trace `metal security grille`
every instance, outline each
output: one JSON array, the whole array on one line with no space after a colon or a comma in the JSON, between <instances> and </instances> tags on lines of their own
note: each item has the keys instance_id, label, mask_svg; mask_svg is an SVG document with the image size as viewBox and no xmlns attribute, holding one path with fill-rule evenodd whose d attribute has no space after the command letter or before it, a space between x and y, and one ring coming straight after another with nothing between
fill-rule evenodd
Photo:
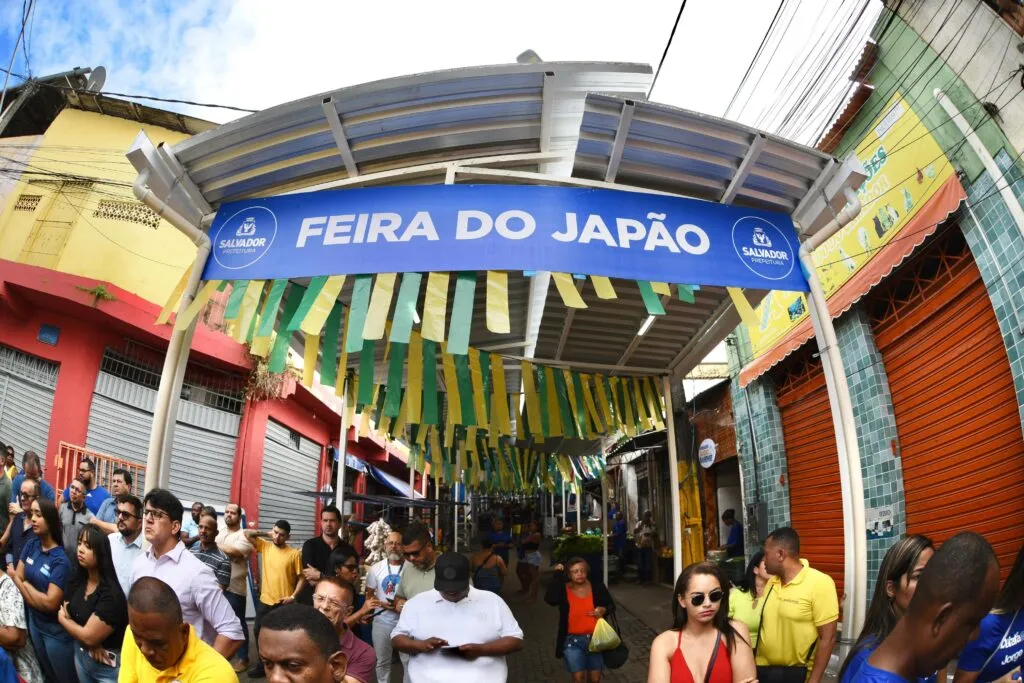
<instances>
[{"instance_id":1,"label":"metal security grille","mask_svg":"<svg viewBox=\"0 0 1024 683\"><path fill-rule=\"evenodd\" d=\"M292 544L300 544L315 535L316 523L316 510L315 499L297 493L317 490L318 474L322 450L322 446L297 434L283 425L268 419L265 441L259 515L262 526L267 527L279 519L287 519L292 527L291 540Z\"/></svg>"},{"instance_id":2,"label":"metal security grille","mask_svg":"<svg viewBox=\"0 0 1024 683\"><path fill-rule=\"evenodd\" d=\"M0 346L0 441L14 446L19 462L23 453L28 450L35 451L45 464L54 396L60 365L5 346Z\"/></svg>"}]
</instances>

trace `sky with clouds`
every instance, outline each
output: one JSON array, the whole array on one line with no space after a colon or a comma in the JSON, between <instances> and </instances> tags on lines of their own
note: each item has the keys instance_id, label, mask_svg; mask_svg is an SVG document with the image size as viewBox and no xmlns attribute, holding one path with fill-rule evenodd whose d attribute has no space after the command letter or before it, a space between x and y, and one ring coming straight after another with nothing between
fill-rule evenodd
<instances>
[{"instance_id":1,"label":"sky with clouds","mask_svg":"<svg viewBox=\"0 0 1024 683\"><path fill-rule=\"evenodd\" d=\"M108 75L104 90L153 95L260 109L317 92L410 73L514 61L519 52L531 47L546 61L616 61L658 63L679 8L678 0L522 0L482 3L477 0L393 1L245 0L36 0L27 32L29 64L20 48L13 67L17 74L47 75L78 66L105 65ZM845 94L847 76L881 7L881 0L819 0L813 3L784 0L776 32L742 95L730 117L776 131L787 108L786 94L796 97L795 85L822 68L830 85L812 99L819 116L784 133L807 143ZM652 99L718 116L723 115L780 4L774 0L689 0ZM6 68L21 25L22 2L9 0L0 7L0 65ZM168 106L221 123L241 115L237 112Z\"/></svg>"}]
</instances>

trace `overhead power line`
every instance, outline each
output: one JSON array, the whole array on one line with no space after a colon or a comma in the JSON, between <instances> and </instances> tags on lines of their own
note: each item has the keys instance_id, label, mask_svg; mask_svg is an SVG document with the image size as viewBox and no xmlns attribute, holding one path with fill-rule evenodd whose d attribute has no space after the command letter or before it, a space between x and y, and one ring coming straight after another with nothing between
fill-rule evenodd
<instances>
[{"instance_id":1,"label":"overhead power line","mask_svg":"<svg viewBox=\"0 0 1024 683\"><path fill-rule=\"evenodd\" d=\"M5 75L3 89L0 93L0 115L4 110L4 104L6 97L10 75L19 50L20 45L25 33L28 17L32 10L34 4L34 0L29 0L28 10L24 12L24 6L22 15L21 26L13 48L9 65Z\"/></svg>"},{"instance_id":2,"label":"overhead power line","mask_svg":"<svg viewBox=\"0 0 1024 683\"><path fill-rule=\"evenodd\" d=\"M647 94L647 99L649 100L656 84L677 30L681 17L687 4L687 0L682 0L672 28L659 62Z\"/></svg>"},{"instance_id":3,"label":"overhead power line","mask_svg":"<svg viewBox=\"0 0 1024 683\"><path fill-rule=\"evenodd\" d=\"M763 37L738 87L722 115L725 119L736 102L739 96L762 53L769 37L772 33L777 23L783 7L787 4L788 0L780 0L780 2L770 24Z\"/></svg>"}]
</instances>

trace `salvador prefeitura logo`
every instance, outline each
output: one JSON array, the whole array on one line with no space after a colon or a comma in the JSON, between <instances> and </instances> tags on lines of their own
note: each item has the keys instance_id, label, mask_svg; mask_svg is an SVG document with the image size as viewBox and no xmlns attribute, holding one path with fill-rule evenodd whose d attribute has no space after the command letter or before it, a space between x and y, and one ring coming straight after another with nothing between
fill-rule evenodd
<instances>
[{"instance_id":1,"label":"salvador prefeitura logo","mask_svg":"<svg viewBox=\"0 0 1024 683\"><path fill-rule=\"evenodd\" d=\"M269 250L273 243L277 233L277 218L273 211L265 207L251 206L236 212L223 223L214 235L212 255L219 265L227 269L235 270L245 268L258 262Z\"/></svg>"},{"instance_id":2,"label":"salvador prefeitura logo","mask_svg":"<svg viewBox=\"0 0 1024 683\"><path fill-rule=\"evenodd\" d=\"M746 216L736 221L732 230L733 245L738 257L747 268L757 275L767 280L783 280L790 274L795 266L796 256L794 245L782 230L766 219L754 216Z\"/></svg>"}]
</instances>

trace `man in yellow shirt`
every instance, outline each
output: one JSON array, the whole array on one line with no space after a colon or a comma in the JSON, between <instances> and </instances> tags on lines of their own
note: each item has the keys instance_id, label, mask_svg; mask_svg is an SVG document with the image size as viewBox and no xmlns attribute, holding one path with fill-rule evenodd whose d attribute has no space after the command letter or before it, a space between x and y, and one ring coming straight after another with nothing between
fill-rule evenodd
<instances>
[{"instance_id":1,"label":"man in yellow shirt","mask_svg":"<svg viewBox=\"0 0 1024 683\"><path fill-rule=\"evenodd\" d=\"M290 535L291 527L287 520L282 519L277 521L270 533L249 529L245 530L245 537L252 544L254 552L262 556L261 585L259 599L256 605L256 616L254 624L254 640L257 644L257 662L249 672L249 678L263 678L265 674L263 664L259 657L258 644L262 621L270 610L278 606L295 602L306 583L302 573L301 551L287 545Z\"/></svg>"},{"instance_id":2,"label":"man in yellow shirt","mask_svg":"<svg viewBox=\"0 0 1024 683\"><path fill-rule=\"evenodd\" d=\"M238 679L230 664L213 648L199 639L191 625L184 623L180 604L177 596L169 585L153 577L143 577L136 581L128 596L129 627L126 631L120 657L119 683L238 683Z\"/></svg>"},{"instance_id":3,"label":"man in yellow shirt","mask_svg":"<svg viewBox=\"0 0 1024 683\"><path fill-rule=\"evenodd\" d=\"M807 683L820 683L835 645L839 608L835 583L831 577L810 567L808 561L800 559L800 545L798 533L788 526L772 531L764 544L764 560L766 569L772 577L764 588L765 600L757 642L756 663L758 667L800 667L808 669ZM759 679L768 680L767 672L760 672ZM795 671L790 673L794 679L799 676L799 672Z\"/></svg>"}]
</instances>

